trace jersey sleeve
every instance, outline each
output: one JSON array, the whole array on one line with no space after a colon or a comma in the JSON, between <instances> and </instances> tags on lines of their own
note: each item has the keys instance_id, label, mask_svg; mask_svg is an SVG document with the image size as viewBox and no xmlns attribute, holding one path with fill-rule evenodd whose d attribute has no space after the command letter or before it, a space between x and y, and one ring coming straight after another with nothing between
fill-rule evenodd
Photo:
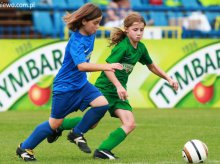
<instances>
[{"instance_id":1,"label":"jersey sleeve","mask_svg":"<svg viewBox=\"0 0 220 164\"><path fill-rule=\"evenodd\" d=\"M122 45L116 45L112 50L110 55L106 60L107 63L113 63L120 62L120 60L121 60L125 53L125 47L124 49Z\"/></svg>"},{"instance_id":2,"label":"jersey sleeve","mask_svg":"<svg viewBox=\"0 0 220 164\"><path fill-rule=\"evenodd\" d=\"M140 63L144 65L148 65L153 63L153 62L144 44L142 44L142 55L140 59L139 60Z\"/></svg>"},{"instance_id":3,"label":"jersey sleeve","mask_svg":"<svg viewBox=\"0 0 220 164\"><path fill-rule=\"evenodd\" d=\"M84 45L79 43L80 42L74 41L73 41L70 46L70 53L73 60L75 64L76 65L86 62L86 58Z\"/></svg>"}]
</instances>

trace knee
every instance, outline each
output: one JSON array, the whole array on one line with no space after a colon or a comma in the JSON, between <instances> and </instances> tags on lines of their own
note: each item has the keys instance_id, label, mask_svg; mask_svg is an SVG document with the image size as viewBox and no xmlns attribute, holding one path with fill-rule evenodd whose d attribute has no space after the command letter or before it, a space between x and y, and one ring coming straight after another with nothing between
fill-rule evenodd
<instances>
[{"instance_id":1,"label":"knee","mask_svg":"<svg viewBox=\"0 0 220 164\"><path fill-rule=\"evenodd\" d=\"M128 133L129 133L135 129L136 127L136 126L135 122L130 122L126 123L123 125L126 129Z\"/></svg>"}]
</instances>

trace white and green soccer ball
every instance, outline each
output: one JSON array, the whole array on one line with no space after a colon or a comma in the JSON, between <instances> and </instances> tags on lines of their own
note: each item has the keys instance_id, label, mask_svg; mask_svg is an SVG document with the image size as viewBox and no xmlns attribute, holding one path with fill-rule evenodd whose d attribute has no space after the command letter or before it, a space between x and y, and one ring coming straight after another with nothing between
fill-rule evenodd
<instances>
[{"instance_id":1,"label":"white and green soccer ball","mask_svg":"<svg viewBox=\"0 0 220 164\"><path fill-rule=\"evenodd\" d=\"M208 155L208 148L205 143L197 139L195 139L188 141L184 146L184 147L182 151L182 156L184 160L188 163L201 163L205 161L207 159Z\"/></svg>"}]
</instances>

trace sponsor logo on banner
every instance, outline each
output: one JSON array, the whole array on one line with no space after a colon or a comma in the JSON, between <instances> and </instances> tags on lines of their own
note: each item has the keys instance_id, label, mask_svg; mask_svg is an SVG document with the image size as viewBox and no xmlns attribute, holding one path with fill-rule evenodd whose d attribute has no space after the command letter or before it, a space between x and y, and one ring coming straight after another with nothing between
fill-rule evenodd
<instances>
[{"instance_id":1,"label":"sponsor logo on banner","mask_svg":"<svg viewBox=\"0 0 220 164\"><path fill-rule=\"evenodd\" d=\"M1 72L0 79L0 111L5 111L9 109L13 104L29 90L31 86L35 84L43 75L56 75L61 66L63 60L66 42L58 42L35 50L29 53L18 60Z\"/></svg>"},{"instance_id":2,"label":"sponsor logo on banner","mask_svg":"<svg viewBox=\"0 0 220 164\"><path fill-rule=\"evenodd\" d=\"M198 84L204 77L205 76L210 75L208 74L220 75L220 43L217 43L201 49L191 54L180 61L173 66L167 73L174 79L179 83L179 90L175 91L170 87L168 83L162 79L157 82L154 86L150 92L150 97L154 103L157 107L166 108L170 108L175 107L176 104L180 102L183 97L191 91L192 91L196 84Z\"/></svg>"}]
</instances>

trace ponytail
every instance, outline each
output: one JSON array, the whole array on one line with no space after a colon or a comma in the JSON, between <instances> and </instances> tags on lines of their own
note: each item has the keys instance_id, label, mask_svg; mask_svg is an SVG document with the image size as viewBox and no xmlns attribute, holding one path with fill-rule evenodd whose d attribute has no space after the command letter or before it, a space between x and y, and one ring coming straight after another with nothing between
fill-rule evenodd
<instances>
[{"instance_id":1,"label":"ponytail","mask_svg":"<svg viewBox=\"0 0 220 164\"><path fill-rule=\"evenodd\" d=\"M125 31L124 31L119 28L116 28L116 27L112 30L110 38L110 44L109 45L110 47L115 45L119 43L121 41L126 37L126 35Z\"/></svg>"}]
</instances>

